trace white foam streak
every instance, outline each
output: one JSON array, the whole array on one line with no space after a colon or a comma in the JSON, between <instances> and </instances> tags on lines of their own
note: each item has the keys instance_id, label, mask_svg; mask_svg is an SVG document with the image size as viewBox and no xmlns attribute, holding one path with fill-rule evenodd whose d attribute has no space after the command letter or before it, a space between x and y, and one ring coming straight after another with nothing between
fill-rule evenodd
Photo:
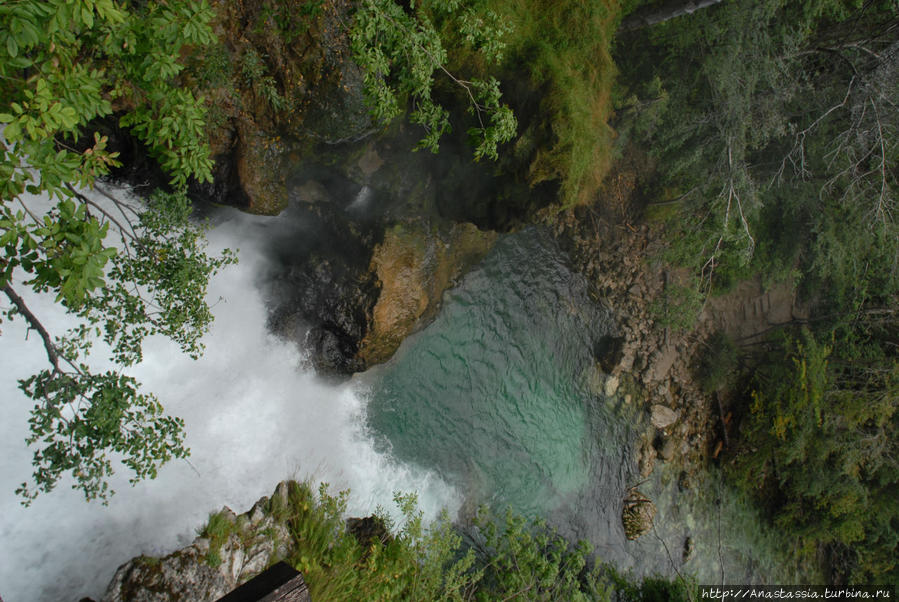
<instances>
[{"instance_id":1,"label":"white foam streak","mask_svg":"<svg viewBox=\"0 0 899 602\"><path fill-rule=\"evenodd\" d=\"M298 368L302 359L293 345L270 336L265 329L266 310L256 284L267 263L253 243L271 221L235 213L210 234L210 250L240 246L240 264L215 277L210 292L217 321L206 340L207 354L193 362L168 341L152 340L147 343L144 363L131 372L162 400L168 412L185 418L191 462L177 461L163 468L157 480L130 487L122 474L116 477L111 504L87 503L65 483L49 495L41 495L30 508L22 508L12 490L31 474L30 453L23 443L30 404L15 387L15 381L42 368L47 361L38 337L32 335L27 342L22 322L3 322L0 354L3 419L0 428L0 594L5 602L26 602L30 600L76 600L86 595L98 598L118 565L139 553L162 554L189 543L209 513L225 505L242 512L284 478L310 478L330 482L333 490L351 487L350 514L370 514L377 505L390 506L394 490L417 491L426 516L434 516L444 505L455 511L460 503L455 492L439 479L414 467L402 466L376 451L364 431L365 398L350 384L334 387ZM49 302L29 296L26 300L60 333L66 321Z\"/></svg>"}]
</instances>

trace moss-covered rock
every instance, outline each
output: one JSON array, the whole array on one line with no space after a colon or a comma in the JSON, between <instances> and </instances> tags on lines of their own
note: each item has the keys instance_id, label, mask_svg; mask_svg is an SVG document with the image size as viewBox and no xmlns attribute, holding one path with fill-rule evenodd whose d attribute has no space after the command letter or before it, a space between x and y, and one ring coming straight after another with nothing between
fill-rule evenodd
<instances>
[{"instance_id":1,"label":"moss-covered rock","mask_svg":"<svg viewBox=\"0 0 899 602\"><path fill-rule=\"evenodd\" d=\"M264 130L247 123L242 123L238 128L238 137L236 166L238 177L247 200L246 210L252 213L267 215L276 215L286 208L288 199L284 171L280 166L286 154L286 148L280 137L268 134Z\"/></svg>"},{"instance_id":2,"label":"moss-covered rock","mask_svg":"<svg viewBox=\"0 0 899 602\"><path fill-rule=\"evenodd\" d=\"M120 566L102 598L102 602L199 602L218 599L278 561L292 554L294 544L289 531L285 513L279 511L286 503L287 484L281 483L270 500L262 497L247 513L237 515L227 507L214 514L191 545L160 558L139 556Z\"/></svg>"}]
</instances>

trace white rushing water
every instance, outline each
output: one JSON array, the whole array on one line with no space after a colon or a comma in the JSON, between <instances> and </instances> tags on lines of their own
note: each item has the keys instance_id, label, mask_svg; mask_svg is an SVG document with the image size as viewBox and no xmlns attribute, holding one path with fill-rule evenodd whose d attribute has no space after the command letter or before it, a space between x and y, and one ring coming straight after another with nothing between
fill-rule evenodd
<instances>
[{"instance_id":1,"label":"white rushing water","mask_svg":"<svg viewBox=\"0 0 899 602\"><path fill-rule=\"evenodd\" d=\"M24 445L30 402L16 389L16 381L42 369L47 360L37 335L27 338L22 320L0 324L0 404L0 597L6 602L77 600L86 595L98 599L118 565L139 554L164 554L189 543L210 513L226 505L241 513L286 477L330 482L332 490L351 488L350 514L369 515L378 504L391 508L394 491L417 491L425 516L434 516L442 506L454 511L459 505L458 495L440 479L414 467L402 466L375 450L364 428L365 397L350 384L338 386L327 385L299 367L302 360L294 345L272 337L266 330L267 311L257 285L267 262L255 241L263 240L275 219L249 216L231 211L209 235L211 252L225 247L240 248L240 265L230 267L213 280L209 296L217 320L205 339L206 353L199 361L192 361L166 340L149 340L143 364L130 372L158 395L169 413L186 420L187 443L193 451L189 463L177 460L161 469L158 479L129 487L126 474L117 474L109 507L87 502L64 482L52 493L39 496L30 508L23 508L13 490L31 474L31 451ZM49 300L26 296L27 303L59 334L67 323Z\"/></svg>"}]
</instances>

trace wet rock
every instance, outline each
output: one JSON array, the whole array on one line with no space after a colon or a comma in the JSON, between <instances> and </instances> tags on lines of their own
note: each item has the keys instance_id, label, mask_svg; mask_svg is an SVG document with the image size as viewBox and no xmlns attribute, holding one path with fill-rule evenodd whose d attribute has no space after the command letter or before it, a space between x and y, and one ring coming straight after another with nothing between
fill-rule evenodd
<instances>
[{"instance_id":1,"label":"wet rock","mask_svg":"<svg viewBox=\"0 0 899 602\"><path fill-rule=\"evenodd\" d=\"M248 207L250 202L242 187L238 173L236 146L236 130L227 130L228 140L227 145L219 152L213 154L212 180L207 182L201 182L193 178L188 181L188 193L190 198L198 200L204 203L225 204L240 207Z\"/></svg>"},{"instance_id":2,"label":"wet rock","mask_svg":"<svg viewBox=\"0 0 899 602\"><path fill-rule=\"evenodd\" d=\"M619 364L623 358L625 337L605 335L600 338L596 343L593 350L594 356L599 363L603 371L610 374Z\"/></svg>"},{"instance_id":3,"label":"wet rock","mask_svg":"<svg viewBox=\"0 0 899 602\"><path fill-rule=\"evenodd\" d=\"M358 161L357 165L365 179L369 179L377 171L382 167L385 163L373 145L369 145Z\"/></svg>"},{"instance_id":4,"label":"wet rock","mask_svg":"<svg viewBox=\"0 0 899 602\"><path fill-rule=\"evenodd\" d=\"M236 169L247 204L244 209L252 213L267 215L278 215L287 205L288 197L284 170L281 165L286 149L279 136L272 135L259 128L242 121L238 127L238 139Z\"/></svg>"},{"instance_id":5,"label":"wet rock","mask_svg":"<svg viewBox=\"0 0 899 602\"><path fill-rule=\"evenodd\" d=\"M607 397L612 397L617 391L619 387L620 381L619 377L615 376L610 376L605 383L604 392Z\"/></svg>"},{"instance_id":6,"label":"wet rock","mask_svg":"<svg viewBox=\"0 0 899 602\"><path fill-rule=\"evenodd\" d=\"M349 518L346 520L347 528L347 532L354 536L361 545L366 548L375 542L386 543L390 540L391 536L384 520L376 516L371 516L362 518Z\"/></svg>"},{"instance_id":7,"label":"wet rock","mask_svg":"<svg viewBox=\"0 0 899 602\"><path fill-rule=\"evenodd\" d=\"M469 268L483 257L497 239L494 232L482 232L471 224L457 224L445 230L433 231L429 224L422 222L400 224L387 232L383 242L375 249L371 266L380 285L380 293L372 313L371 327L362 343L358 356L366 366L383 362L390 358L405 338L425 325L437 312L444 292Z\"/></svg>"},{"instance_id":8,"label":"wet rock","mask_svg":"<svg viewBox=\"0 0 899 602\"><path fill-rule=\"evenodd\" d=\"M363 78L360 68L353 62L329 57L326 67L327 75L311 94L311 105L304 121L305 133L328 144L338 144L359 141L375 131L375 127L363 92Z\"/></svg>"},{"instance_id":9,"label":"wet rock","mask_svg":"<svg viewBox=\"0 0 899 602\"><path fill-rule=\"evenodd\" d=\"M606 375L597 364L588 368L587 375L587 385L589 390L597 396L601 396L605 394L605 389Z\"/></svg>"},{"instance_id":10,"label":"wet rock","mask_svg":"<svg viewBox=\"0 0 899 602\"><path fill-rule=\"evenodd\" d=\"M686 563L692 556L694 549L694 543L692 537L687 536L684 541L682 552L682 562Z\"/></svg>"},{"instance_id":11,"label":"wet rock","mask_svg":"<svg viewBox=\"0 0 899 602\"><path fill-rule=\"evenodd\" d=\"M358 339L349 335L342 329L332 324L327 324L313 327L308 331L307 342L312 353L312 364L318 372L324 374L351 374L364 369L364 364L356 359Z\"/></svg>"},{"instance_id":12,"label":"wet rock","mask_svg":"<svg viewBox=\"0 0 899 602\"><path fill-rule=\"evenodd\" d=\"M654 404L651 408L651 423L658 429L663 430L676 422L679 417L679 412L660 404Z\"/></svg>"},{"instance_id":13,"label":"wet rock","mask_svg":"<svg viewBox=\"0 0 899 602\"><path fill-rule=\"evenodd\" d=\"M622 513L622 521L627 539L632 540L637 539L652 529L654 517L656 513L656 508L652 502L636 489L633 489L624 501Z\"/></svg>"},{"instance_id":14,"label":"wet rock","mask_svg":"<svg viewBox=\"0 0 899 602\"><path fill-rule=\"evenodd\" d=\"M657 454L655 447L650 442L648 439L644 439L643 443L638 454L638 467L641 477L645 478L649 476L653 471Z\"/></svg>"},{"instance_id":15,"label":"wet rock","mask_svg":"<svg viewBox=\"0 0 899 602\"><path fill-rule=\"evenodd\" d=\"M326 202L330 202L331 198L326 188L320 182L313 180L308 180L298 186L292 187L289 194L291 200L295 200L299 202L311 204Z\"/></svg>"},{"instance_id":16,"label":"wet rock","mask_svg":"<svg viewBox=\"0 0 899 602\"><path fill-rule=\"evenodd\" d=\"M338 376L347 375L365 368L357 358L359 344L368 332L371 314L379 293L374 275L369 268L373 240L370 232L357 229L343 217L339 208L324 203L318 214L318 205L291 208L290 218L303 225L306 234L299 238L291 228L276 234L269 239L275 266L267 293L270 307L269 326L272 331L309 351L309 360L321 375Z\"/></svg>"},{"instance_id":17,"label":"wet rock","mask_svg":"<svg viewBox=\"0 0 899 602\"><path fill-rule=\"evenodd\" d=\"M677 448L677 443L673 437L665 437L662 441L658 451L659 457L666 462L670 462L674 458Z\"/></svg>"}]
</instances>

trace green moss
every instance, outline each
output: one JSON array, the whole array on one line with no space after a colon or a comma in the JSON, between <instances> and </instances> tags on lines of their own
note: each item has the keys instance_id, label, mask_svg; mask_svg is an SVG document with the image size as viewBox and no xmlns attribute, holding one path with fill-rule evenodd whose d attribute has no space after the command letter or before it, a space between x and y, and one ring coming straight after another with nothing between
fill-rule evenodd
<instances>
[{"instance_id":1,"label":"green moss","mask_svg":"<svg viewBox=\"0 0 899 602\"><path fill-rule=\"evenodd\" d=\"M213 549L211 548L204 558L204 560L209 567L215 568L219 567L223 563L218 549Z\"/></svg>"},{"instance_id":2,"label":"green moss","mask_svg":"<svg viewBox=\"0 0 899 602\"><path fill-rule=\"evenodd\" d=\"M612 112L612 88L617 71L611 57L610 48L621 14L617 0L544 2L537 0L501 0L490 5L513 28L508 37L507 68L517 71L526 65L529 70L530 88L541 91L540 108L528 133L524 147L536 148L529 170L531 184L557 179L561 181L560 196L565 207L591 200L607 172L612 158L613 132L607 124Z\"/></svg>"}]
</instances>

